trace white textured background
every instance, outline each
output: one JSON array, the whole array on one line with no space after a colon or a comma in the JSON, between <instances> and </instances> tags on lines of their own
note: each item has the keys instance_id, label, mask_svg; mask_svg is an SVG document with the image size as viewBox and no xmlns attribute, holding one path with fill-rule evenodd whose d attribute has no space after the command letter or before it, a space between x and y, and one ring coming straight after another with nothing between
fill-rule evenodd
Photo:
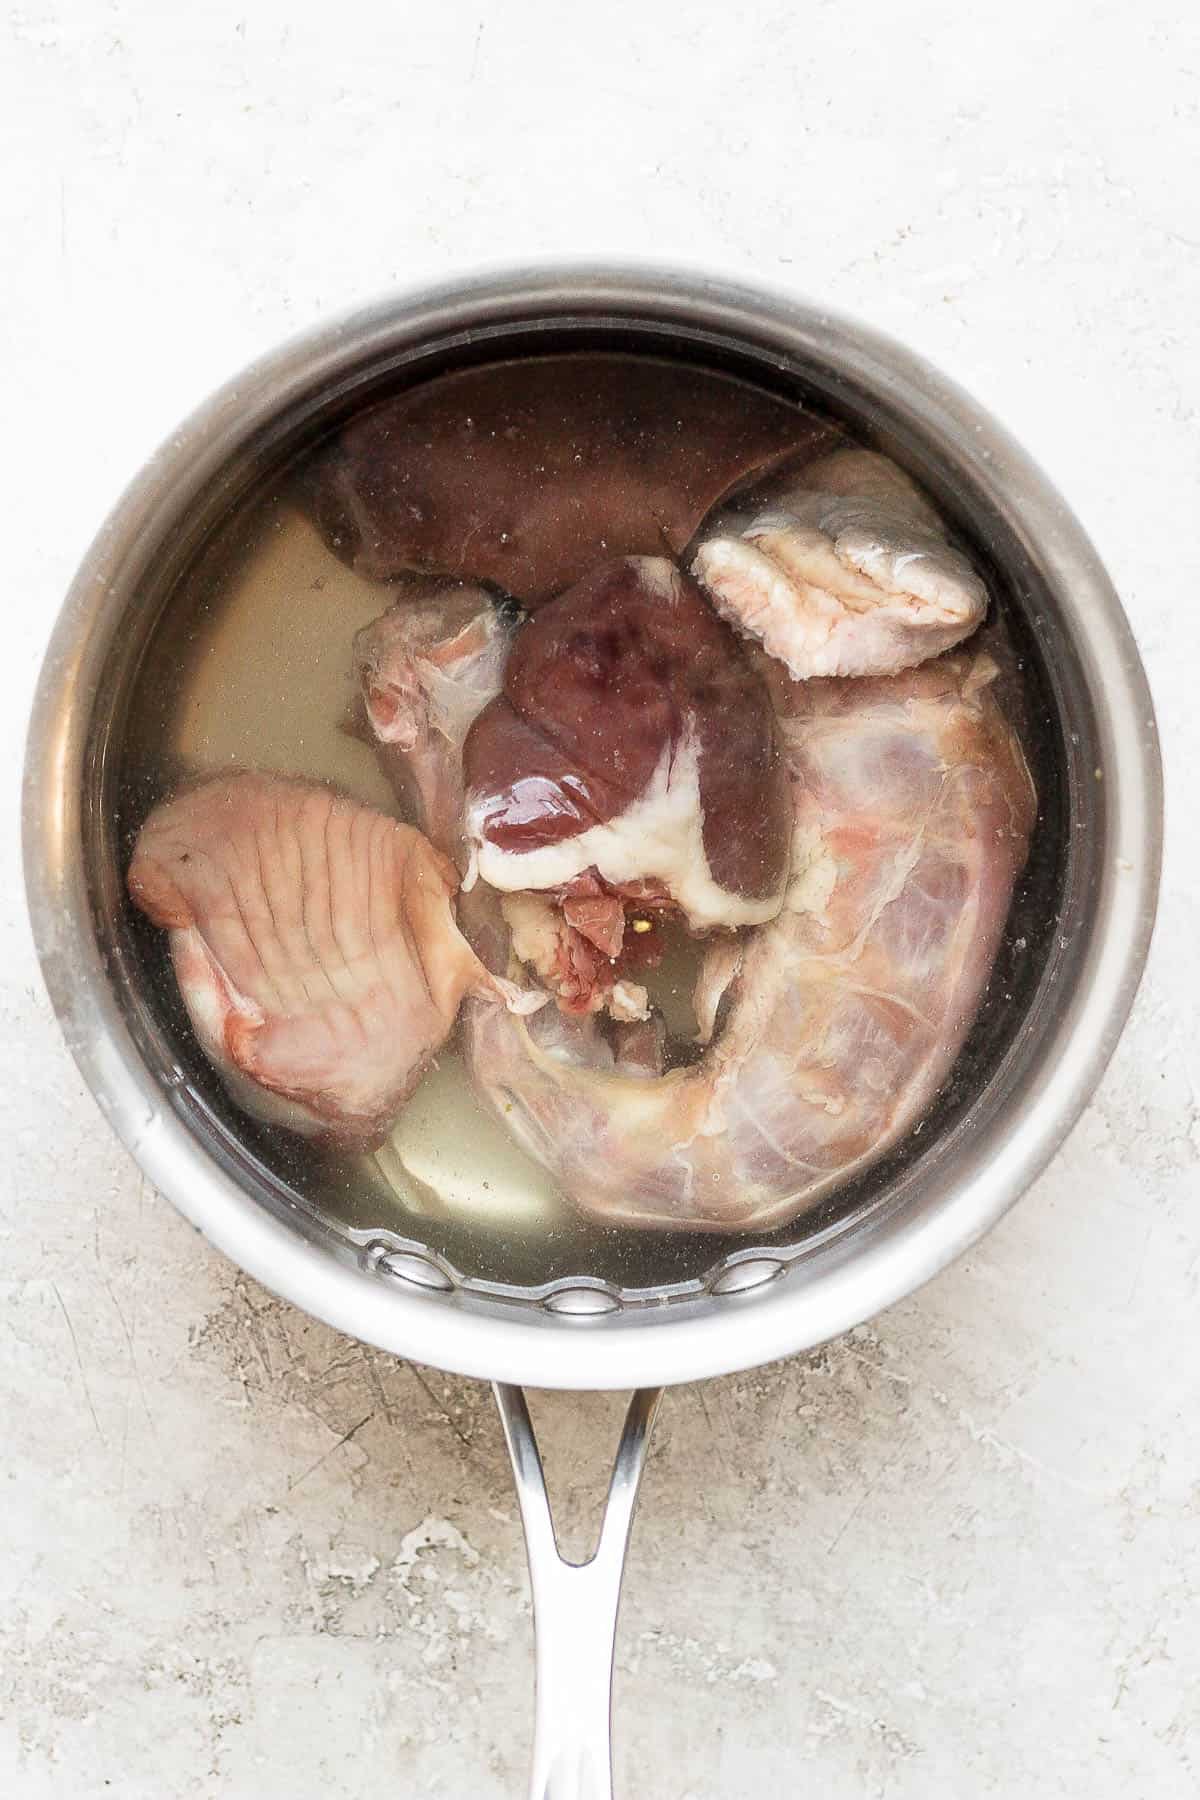
<instances>
[{"instance_id":1,"label":"white textured background","mask_svg":"<svg viewBox=\"0 0 1200 1800\"><path fill-rule=\"evenodd\" d=\"M0 86L2 163L3 833L0 839L0 1278L0 1790L21 1800L114 1794L125 1800L364 1800L379 1793L495 1800L521 1793L528 1740L528 1617L522 1553L498 1433L484 1389L366 1353L241 1280L141 1182L68 1065L35 973L19 888L14 812L25 712L43 644L71 571L122 482L205 392L285 334L384 289L492 260L572 251L680 258L824 298L896 333L971 388L1045 464L1098 542L1132 615L1157 697L1175 803L1157 945L1133 1021L1095 1103L1046 1177L978 1252L912 1300L817 1356L670 1395L644 1489L619 1653L619 1771L626 1800L741 1800L745 1796L1181 1800L1200 1789L1200 852L1200 416L1200 29L1188 0L769 4L355 3L32 0L5 10ZM545 1401L551 1463L577 1462L580 1492L613 1404Z\"/></svg>"}]
</instances>

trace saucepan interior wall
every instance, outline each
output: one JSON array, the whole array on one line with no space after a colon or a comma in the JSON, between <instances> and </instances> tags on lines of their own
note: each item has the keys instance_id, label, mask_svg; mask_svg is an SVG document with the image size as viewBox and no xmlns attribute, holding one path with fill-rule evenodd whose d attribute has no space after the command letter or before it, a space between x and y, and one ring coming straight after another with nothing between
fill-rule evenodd
<instances>
[{"instance_id":1,"label":"saucepan interior wall","mask_svg":"<svg viewBox=\"0 0 1200 1800\"><path fill-rule=\"evenodd\" d=\"M1014 1044L1066 983L1083 938L1062 929L1074 895L1086 891L1103 833L1103 786L1083 778L1095 763L1095 723L1073 646L1015 517L981 502L955 445L932 439L919 414L852 382L839 369L792 361L715 333L615 318L526 323L376 359L329 390L306 395L245 446L152 546L96 696L87 773L85 857L97 929L127 1019L169 1106L258 1200L345 1257L378 1257L381 1245L420 1241L469 1286L501 1296L535 1295L563 1276L586 1275L637 1299L693 1295L724 1256L760 1248L784 1255L810 1251L910 1193L920 1171L1002 1093ZM382 1203L382 1189L363 1180L360 1160L322 1154L237 1114L194 1043L158 938L125 904L123 881L131 837L155 792L145 728L147 695L167 682L222 555L234 557L266 494L284 485L286 473L363 406L407 386L465 366L565 351L653 355L728 375L835 419L859 440L887 450L927 484L974 559L986 568L999 623L990 628L1007 664L1006 702L1017 715L1039 794L1039 822L985 1004L947 1085L916 1135L799 1224L753 1238L619 1231L584 1224L529 1234L458 1229L453 1218L409 1216Z\"/></svg>"}]
</instances>

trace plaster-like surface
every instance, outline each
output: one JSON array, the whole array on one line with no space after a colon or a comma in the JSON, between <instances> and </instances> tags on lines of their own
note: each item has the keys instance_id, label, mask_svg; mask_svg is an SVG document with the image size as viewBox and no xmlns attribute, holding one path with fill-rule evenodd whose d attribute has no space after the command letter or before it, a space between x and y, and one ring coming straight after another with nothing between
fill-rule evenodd
<instances>
[{"instance_id":1,"label":"plaster-like surface","mask_svg":"<svg viewBox=\"0 0 1200 1800\"><path fill-rule=\"evenodd\" d=\"M743 1800L744 1796L1182 1800L1200 1788L1200 921L1195 789L1200 762L1200 201L1200 29L1179 0L831 6L608 5L591 15L548 3L306 6L28 0L7 9L0 69L5 330L0 482L5 514L0 923L0 1419L0 1792L53 1800L362 1800L380 1793L496 1800L521 1793L528 1742L528 1613L519 1527L486 1390L366 1353L240 1280L137 1176L69 1066L36 976L19 890L14 808L25 711L44 640L69 575L119 485L208 389L282 335L378 290L491 259L569 252L674 256L818 295L902 336L974 390L1044 462L1099 543L1126 601L1150 669L1175 786L1165 896L1151 970L1116 1061L1085 1119L1044 1179L983 1247L913 1300L815 1357L668 1396L646 1479L619 1647L619 1792L639 1800ZM548 1397L541 1407L552 1467L578 1461L574 1516L618 1403Z\"/></svg>"}]
</instances>

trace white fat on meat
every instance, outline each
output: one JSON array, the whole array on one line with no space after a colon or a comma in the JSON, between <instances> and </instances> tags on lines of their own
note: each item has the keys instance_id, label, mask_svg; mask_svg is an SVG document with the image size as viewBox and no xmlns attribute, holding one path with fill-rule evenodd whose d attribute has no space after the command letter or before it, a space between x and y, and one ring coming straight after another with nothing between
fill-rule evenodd
<instances>
[{"instance_id":1,"label":"white fat on meat","mask_svg":"<svg viewBox=\"0 0 1200 1800\"><path fill-rule=\"evenodd\" d=\"M872 452L844 450L792 469L787 466L717 507L697 535L689 565L724 617L786 666L792 678L883 675L907 669L956 645L980 624L988 604L985 584L964 555L949 545L937 514L912 481L889 459Z\"/></svg>"},{"instance_id":2,"label":"white fat on meat","mask_svg":"<svg viewBox=\"0 0 1200 1800\"><path fill-rule=\"evenodd\" d=\"M486 797L467 806L466 825L471 860L464 886L470 887L477 877L504 893L561 889L591 869L613 888L635 882L659 883L695 930L759 924L779 912L781 895L778 891L758 899L723 888L712 877L703 841L703 817L696 746L689 735L677 747L666 746L645 791L620 814L567 838L523 852L508 851L486 840L484 829L490 803Z\"/></svg>"},{"instance_id":3,"label":"white fat on meat","mask_svg":"<svg viewBox=\"0 0 1200 1800\"><path fill-rule=\"evenodd\" d=\"M154 808L139 833L127 880L131 898L154 924L166 930L174 972L198 1042L243 1110L268 1123L354 1146L378 1142L453 1027L462 999L469 995L529 1013L545 1000L487 972L458 929L453 908L458 872L422 834L321 785L253 772L195 783Z\"/></svg>"}]
</instances>

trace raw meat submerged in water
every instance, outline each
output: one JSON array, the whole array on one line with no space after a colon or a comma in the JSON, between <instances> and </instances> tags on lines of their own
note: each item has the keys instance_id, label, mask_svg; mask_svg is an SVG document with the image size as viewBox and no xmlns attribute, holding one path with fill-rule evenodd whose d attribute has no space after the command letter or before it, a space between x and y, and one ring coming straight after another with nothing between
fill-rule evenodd
<instances>
[{"instance_id":1,"label":"raw meat submerged in water","mask_svg":"<svg viewBox=\"0 0 1200 1800\"><path fill-rule=\"evenodd\" d=\"M943 1082L979 1007L1027 845L1035 801L1020 747L992 697L989 659L945 658L885 679L795 681L770 631L762 649L715 639L697 591L668 564L639 560L599 571L519 630L500 695L483 709L466 740L468 838L483 880L470 897L472 942L496 972L532 969L561 1002L524 1020L469 1004L464 1043L474 1082L510 1131L586 1210L613 1222L744 1231L782 1224L886 1152L924 1113ZM659 766L658 744L684 742L689 693L711 700L731 678L754 718L769 694L787 787L773 819L787 842L777 865L791 874L758 921L693 916L693 924L749 925L712 935L693 1000L703 1051L688 1067L670 1067L664 1023L620 965L628 884L666 898L660 858L672 809L636 809ZM981 617L985 594L965 564L958 570L928 503L886 459L854 452L818 468L821 503L861 502L875 537L890 531L890 585L861 594L827 583L837 602L823 641L883 665L926 658ZM725 794L724 836L695 794L679 814L701 838L671 868L681 888L700 869L711 883L710 842L738 866L738 829L765 830L762 781ZM944 552L964 597L953 621L922 601L911 559ZM794 593L783 616L793 653L808 627ZM744 766L727 738L720 767L736 781ZM834 555L846 548L826 513ZM606 813L621 829L597 833ZM687 627L673 637L674 605ZM594 1016L599 994L612 1018Z\"/></svg>"},{"instance_id":2,"label":"raw meat submerged in water","mask_svg":"<svg viewBox=\"0 0 1200 1800\"><path fill-rule=\"evenodd\" d=\"M679 366L641 363L633 373L626 359L554 356L466 371L385 402L350 423L316 464L307 481L309 508L332 548L363 575L388 581L408 570L435 571L492 583L534 606L578 580L607 556L680 553L709 507L739 477L791 449L804 447L812 455L837 440L833 429L757 394Z\"/></svg>"},{"instance_id":3,"label":"raw meat submerged in water","mask_svg":"<svg viewBox=\"0 0 1200 1800\"><path fill-rule=\"evenodd\" d=\"M611 961L623 953L627 911L650 924L655 908L677 911L695 931L760 923L778 912L786 883L789 835L786 785L769 695L751 663L694 583L664 558L632 558L604 566L534 616L517 634L505 673L504 691L479 714L465 745L466 824L475 875L508 895L530 891L551 896L568 924Z\"/></svg>"},{"instance_id":4,"label":"raw meat submerged in water","mask_svg":"<svg viewBox=\"0 0 1200 1800\"><path fill-rule=\"evenodd\" d=\"M453 865L418 832L318 785L248 773L201 782L156 807L141 829L128 875L129 894L152 922L168 931L176 978L199 1042L242 1108L269 1123L351 1144L378 1143L450 1030L465 994L522 1007L540 1002L486 971L457 928L452 903L459 881Z\"/></svg>"},{"instance_id":5,"label":"raw meat submerged in water","mask_svg":"<svg viewBox=\"0 0 1200 1800\"><path fill-rule=\"evenodd\" d=\"M466 869L469 857L464 834L465 797L462 758L465 737L479 712L500 692L517 620L516 612L473 585L417 576L406 585L389 611L357 634L353 658L369 729L399 798L415 811L429 840ZM590 937L573 927L560 904L534 892L505 895L502 909L516 955L569 1010L587 1012L608 1005L616 1017L641 1018L645 1015L645 990L617 977L612 961L620 953L624 919L618 904L615 944L611 919L603 928L596 923L595 902L577 897L566 903L573 917L589 924ZM478 889L470 906L475 916L497 911L486 890Z\"/></svg>"},{"instance_id":6,"label":"raw meat submerged in water","mask_svg":"<svg viewBox=\"0 0 1200 1800\"><path fill-rule=\"evenodd\" d=\"M314 784L247 773L200 783L155 809L141 831L128 881L134 901L169 934L176 976L200 1043L246 1111L310 1135L365 1147L380 1141L462 1011L467 1064L478 1093L579 1207L611 1223L745 1231L783 1224L890 1149L932 1103L977 1013L1027 846L1035 801L1018 743L997 706L987 657L935 657L980 623L988 595L921 493L894 464L772 404L736 406L684 370L656 371L626 392L624 366L580 357L578 387L564 389L563 361L478 370L373 409L321 457L307 490L330 541L361 572L395 581L390 608L354 639L354 667L371 736L400 797L426 835ZM671 918L705 944L694 996L695 1039L668 1003L673 1033L644 986Z\"/></svg>"},{"instance_id":7,"label":"raw meat submerged in water","mask_svg":"<svg viewBox=\"0 0 1200 1800\"><path fill-rule=\"evenodd\" d=\"M439 849L461 861L464 803L461 756L466 736L478 713L500 692L518 614L513 606L501 606L480 586L438 578L414 577L397 589L393 608L357 634L354 644L355 671L373 739L384 749L387 772L402 799L414 807L428 836Z\"/></svg>"},{"instance_id":8,"label":"raw meat submerged in water","mask_svg":"<svg viewBox=\"0 0 1200 1800\"><path fill-rule=\"evenodd\" d=\"M963 555L948 545L938 516L908 477L889 459L865 450L841 450L820 459L803 458L783 465L765 479L722 503L701 527L689 558L692 572L707 588L721 614L785 665L793 677L879 675L906 669L959 643L981 623L988 603L985 585Z\"/></svg>"},{"instance_id":9,"label":"raw meat submerged in water","mask_svg":"<svg viewBox=\"0 0 1200 1800\"><path fill-rule=\"evenodd\" d=\"M787 852L786 803L768 696L746 659L693 585L662 559L617 563L519 628L516 611L471 585L414 577L390 610L355 639L355 664L369 724L399 794L414 806L430 839L465 865L462 745L480 712L467 761L476 783L467 811L473 858L486 879L505 890L504 910L520 956L570 1011L607 1009L617 1018L643 1018L646 996L636 977L658 954L657 918L678 908L699 928L769 916L781 902ZM727 886L717 886L709 861L713 858ZM627 939L626 909L638 915Z\"/></svg>"},{"instance_id":10,"label":"raw meat submerged in water","mask_svg":"<svg viewBox=\"0 0 1200 1800\"><path fill-rule=\"evenodd\" d=\"M475 717L500 690L518 616L510 606L500 606L483 589L433 578L412 578L391 610L357 634L354 663L368 725L398 796L414 810L431 841L466 869L468 860L464 829L463 744ZM588 1012L607 1005L616 1017L641 1018L645 1015L645 990L618 976L613 961L620 951L625 916L618 902L615 925L598 917L613 901L576 896L564 903L571 916L588 926L590 937L572 925L562 905L539 894L516 893L504 897L503 911L516 953L568 1010ZM476 916L496 909L486 890L477 888L469 907Z\"/></svg>"},{"instance_id":11,"label":"raw meat submerged in water","mask_svg":"<svg viewBox=\"0 0 1200 1800\"><path fill-rule=\"evenodd\" d=\"M568 1013L584 1014L605 1011L617 1020L642 1020L648 1016L646 988L632 978L640 970L657 964L660 946L657 940L647 945L635 929L626 949L624 902L615 896L579 897L576 893L561 901L536 893L518 892L502 896L498 910L509 932L512 952L557 999L559 1006Z\"/></svg>"},{"instance_id":12,"label":"raw meat submerged in water","mask_svg":"<svg viewBox=\"0 0 1200 1800\"><path fill-rule=\"evenodd\" d=\"M697 1066L638 1077L621 1068L617 1046L550 1008L528 1021L469 1006L466 1047L475 1081L506 1124L584 1209L616 1223L735 1230L764 1229L792 1218L893 1146L929 1106L957 1054L984 992L1034 818L1034 792L1020 749L989 692L993 664L957 657L884 680L778 683L793 809L792 873L785 908L774 921L744 935L735 953L718 940L701 980L696 1012L718 1021L715 1036ZM479 946L502 967L502 938Z\"/></svg>"}]
</instances>

